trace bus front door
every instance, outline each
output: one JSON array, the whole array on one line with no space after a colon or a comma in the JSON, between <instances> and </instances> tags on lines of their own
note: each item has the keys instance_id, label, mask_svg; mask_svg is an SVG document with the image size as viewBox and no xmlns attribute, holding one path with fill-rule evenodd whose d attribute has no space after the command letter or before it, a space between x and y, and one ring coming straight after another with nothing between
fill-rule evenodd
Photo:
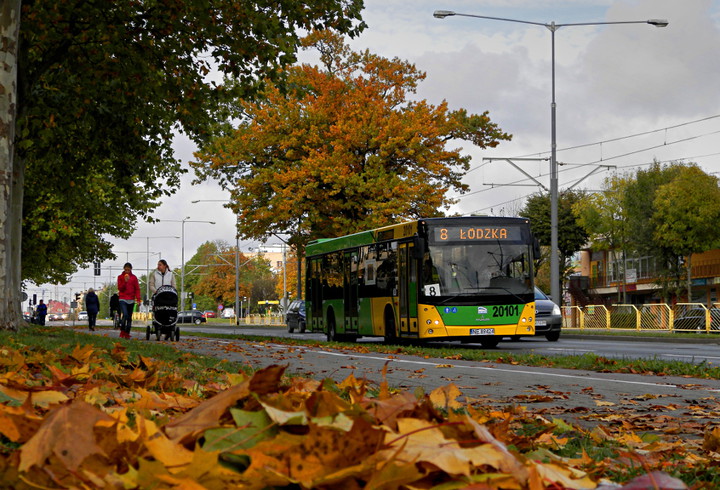
<instances>
[{"instance_id":1,"label":"bus front door","mask_svg":"<svg viewBox=\"0 0 720 490\"><path fill-rule=\"evenodd\" d=\"M399 331L401 335L410 336L415 336L418 334L417 305L418 295L417 264L417 260L413 258L413 243L404 243L399 245L398 279L399 325Z\"/></svg>"}]
</instances>

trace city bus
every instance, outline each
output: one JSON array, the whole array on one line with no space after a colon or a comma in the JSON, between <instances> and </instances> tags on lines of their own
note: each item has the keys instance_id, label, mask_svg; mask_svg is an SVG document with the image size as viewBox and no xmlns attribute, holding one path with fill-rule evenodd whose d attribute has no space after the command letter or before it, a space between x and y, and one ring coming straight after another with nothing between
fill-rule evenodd
<instances>
[{"instance_id":1,"label":"city bus","mask_svg":"<svg viewBox=\"0 0 720 490\"><path fill-rule=\"evenodd\" d=\"M456 340L479 343L488 348L495 347L503 337L533 336L535 329L534 277L533 265L540 247L530 231L529 220L521 218L466 216L421 219L336 238L312 240L306 247L306 326L309 331L325 333L328 340L353 341L360 337L384 337L386 342Z\"/></svg>"}]
</instances>

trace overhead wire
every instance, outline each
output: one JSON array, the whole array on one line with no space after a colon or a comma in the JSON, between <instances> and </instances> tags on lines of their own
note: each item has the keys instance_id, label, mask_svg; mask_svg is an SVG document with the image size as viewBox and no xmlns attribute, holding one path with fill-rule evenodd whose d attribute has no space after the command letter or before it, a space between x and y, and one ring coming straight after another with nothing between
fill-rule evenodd
<instances>
[{"instance_id":1,"label":"overhead wire","mask_svg":"<svg viewBox=\"0 0 720 490\"><path fill-rule=\"evenodd\" d=\"M608 161L637 154L648 151L690 141L720 133L719 130L679 139L670 142L666 140L661 144L648 147L586 163L558 163L568 168L558 169L558 174L586 166L604 166ZM594 146L628 139L678 128L718 118L720 115L714 115L666 127L625 136L603 140L599 142L583 144L559 149L558 152ZM501 187L517 185L521 185L531 179L523 178L506 184L495 184L489 187L455 197L458 201L462 199ZM702 158L719 155L720 153L709 153L709 154L675 158L658 162L664 163ZM517 198L481 208L472 212L475 213L527 198L530 194L526 194ZM620 165L619 168L633 168L652 165L656 160L648 163ZM523 158L533 156L540 156L549 152L536 152L512 158ZM485 161L479 165L469 170L468 173L486 166L491 161ZM547 177L550 173L540 173L537 178Z\"/></svg>"}]
</instances>

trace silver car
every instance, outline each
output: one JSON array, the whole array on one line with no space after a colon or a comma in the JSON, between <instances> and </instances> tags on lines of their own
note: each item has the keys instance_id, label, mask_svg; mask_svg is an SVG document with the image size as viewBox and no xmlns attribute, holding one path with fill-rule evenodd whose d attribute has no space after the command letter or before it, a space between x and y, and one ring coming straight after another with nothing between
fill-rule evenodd
<instances>
[{"instance_id":1,"label":"silver car","mask_svg":"<svg viewBox=\"0 0 720 490\"><path fill-rule=\"evenodd\" d=\"M535 328L535 336L545 336L548 341L556 341L560 338L562 323L562 316L560 308L546 295L542 291L536 287L535 292L536 317Z\"/></svg>"}]
</instances>

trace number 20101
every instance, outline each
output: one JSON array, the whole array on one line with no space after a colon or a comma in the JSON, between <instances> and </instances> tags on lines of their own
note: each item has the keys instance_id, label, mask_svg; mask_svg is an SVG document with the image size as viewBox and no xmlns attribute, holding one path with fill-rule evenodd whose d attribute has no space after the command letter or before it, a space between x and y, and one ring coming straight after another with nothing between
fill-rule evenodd
<instances>
[{"instance_id":1,"label":"number 20101","mask_svg":"<svg viewBox=\"0 0 720 490\"><path fill-rule=\"evenodd\" d=\"M519 305L502 305L500 306L493 306L492 308L493 316L497 317L502 316L511 316L520 314L520 309Z\"/></svg>"}]
</instances>

